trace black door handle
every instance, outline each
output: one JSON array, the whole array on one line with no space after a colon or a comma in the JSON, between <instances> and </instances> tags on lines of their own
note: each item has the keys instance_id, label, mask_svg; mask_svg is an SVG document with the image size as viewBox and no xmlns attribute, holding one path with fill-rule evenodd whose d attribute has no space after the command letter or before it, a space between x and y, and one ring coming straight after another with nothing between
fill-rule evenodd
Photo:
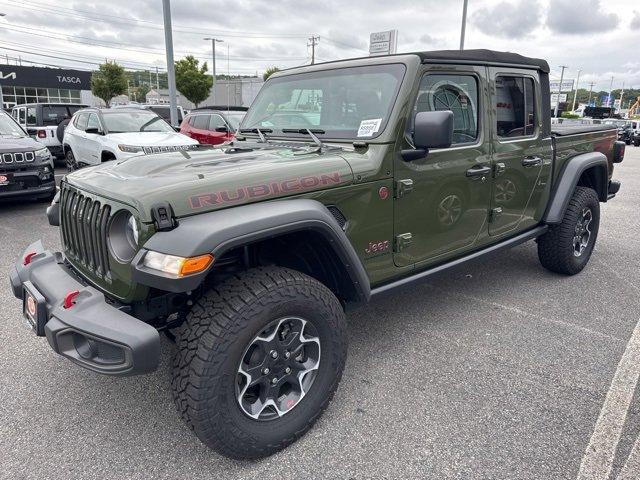
<instances>
[{"instance_id":1,"label":"black door handle","mask_svg":"<svg viewBox=\"0 0 640 480\"><path fill-rule=\"evenodd\" d=\"M488 166L477 166L475 167L467 170L466 172L466 176L469 177L478 177L487 175L491 173L491 168Z\"/></svg>"},{"instance_id":2,"label":"black door handle","mask_svg":"<svg viewBox=\"0 0 640 480\"><path fill-rule=\"evenodd\" d=\"M525 157L522 161L522 165L525 167L529 167L538 166L542 164L542 158L538 157Z\"/></svg>"}]
</instances>

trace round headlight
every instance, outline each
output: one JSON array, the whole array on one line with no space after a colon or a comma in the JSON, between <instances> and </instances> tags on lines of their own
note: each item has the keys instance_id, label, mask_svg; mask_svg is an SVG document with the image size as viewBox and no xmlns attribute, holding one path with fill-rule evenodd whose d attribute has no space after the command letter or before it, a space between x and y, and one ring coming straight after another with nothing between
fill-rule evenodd
<instances>
[{"instance_id":1,"label":"round headlight","mask_svg":"<svg viewBox=\"0 0 640 480\"><path fill-rule=\"evenodd\" d=\"M130 215L127 222L127 226L126 230L127 238L134 247L138 247L138 243L139 233L137 223L132 215Z\"/></svg>"},{"instance_id":2,"label":"round headlight","mask_svg":"<svg viewBox=\"0 0 640 480\"><path fill-rule=\"evenodd\" d=\"M131 261L135 255L138 249L139 232L137 222L130 212L124 210L120 210L112 217L109 229L108 241L111 252L120 262L127 263Z\"/></svg>"}]
</instances>

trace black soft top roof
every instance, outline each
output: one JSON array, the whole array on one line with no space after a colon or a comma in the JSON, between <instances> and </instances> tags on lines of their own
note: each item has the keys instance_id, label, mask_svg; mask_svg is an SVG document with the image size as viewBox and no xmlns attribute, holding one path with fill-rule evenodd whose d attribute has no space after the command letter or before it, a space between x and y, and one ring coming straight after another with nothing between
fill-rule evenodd
<instances>
[{"instance_id":1,"label":"black soft top roof","mask_svg":"<svg viewBox=\"0 0 640 480\"><path fill-rule=\"evenodd\" d=\"M523 66L537 69L545 73L549 73L550 69L546 60L522 56L516 53L495 51L484 49L474 49L470 50L445 50L418 52L414 53L425 63L437 61L461 62L478 64L497 65Z\"/></svg>"}]
</instances>

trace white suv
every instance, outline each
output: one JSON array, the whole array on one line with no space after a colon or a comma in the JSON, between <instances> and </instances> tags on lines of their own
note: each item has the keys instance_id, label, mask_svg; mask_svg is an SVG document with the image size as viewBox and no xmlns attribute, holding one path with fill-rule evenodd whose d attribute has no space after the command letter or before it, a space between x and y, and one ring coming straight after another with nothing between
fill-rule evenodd
<instances>
[{"instance_id":1,"label":"white suv","mask_svg":"<svg viewBox=\"0 0 640 480\"><path fill-rule=\"evenodd\" d=\"M65 130L63 144L67 166L70 171L88 165L96 165L109 160L122 159L137 155L169 151L186 150L198 145L198 141L177 132L157 114L147 110L132 108L107 109L87 108L76 113Z\"/></svg>"}]
</instances>

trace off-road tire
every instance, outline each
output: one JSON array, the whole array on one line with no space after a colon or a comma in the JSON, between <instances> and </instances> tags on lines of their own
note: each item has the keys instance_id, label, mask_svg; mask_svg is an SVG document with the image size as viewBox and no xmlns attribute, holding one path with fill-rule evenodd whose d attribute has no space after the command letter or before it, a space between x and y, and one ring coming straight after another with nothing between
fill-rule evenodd
<instances>
[{"instance_id":1,"label":"off-road tire","mask_svg":"<svg viewBox=\"0 0 640 480\"><path fill-rule=\"evenodd\" d=\"M204 444L226 456L237 459L253 459L268 456L284 448L302 436L314 423L329 403L340 381L347 353L346 321L342 306L332 292L320 282L297 271L278 267L259 267L234 276L208 290L193 306L185 321L176 331L177 349L173 365L172 389L176 406L182 417ZM241 408L236 395L237 369L248 345L271 321L288 316L300 316L313 323L321 343L322 355L314 382L298 404L279 418L268 420L257 420L246 415Z\"/></svg>"},{"instance_id":2,"label":"off-road tire","mask_svg":"<svg viewBox=\"0 0 640 480\"><path fill-rule=\"evenodd\" d=\"M597 237L600 218L600 209L598 195L593 189L585 187L577 187L568 205L561 223L550 227L547 233L538 238L538 256L541 263L545 268L553 272L568 275L573 275L578 273L586 266L592 253ZM591 232L587 245L582 253L578 256L574 255L574 237L576 227L585 209L590 209L592 213Z\"/></svg>"}]
</instances>

